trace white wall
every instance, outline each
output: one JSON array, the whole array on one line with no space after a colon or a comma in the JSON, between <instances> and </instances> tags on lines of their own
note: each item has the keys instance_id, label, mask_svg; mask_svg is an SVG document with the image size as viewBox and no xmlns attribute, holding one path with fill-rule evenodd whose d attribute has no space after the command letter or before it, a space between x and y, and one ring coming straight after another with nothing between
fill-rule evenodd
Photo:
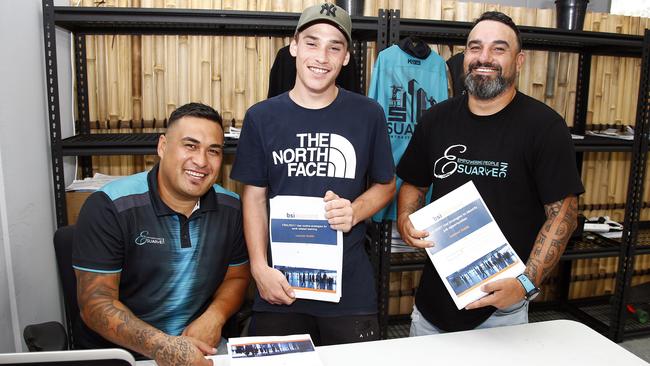
<instances>
[{"instance_id":1,"label":"white wall","mask_svg":"<svg viewBox=\"0 0 650 366\"><path fill-rule=\"evenodd\" d=\"M3 46L3 54L0 60L0 211L0 300L0 352L26 351L22 340L22 329L28 324L54 320L62 321L62 310L52 240L55 223L53 211L53 197L46 101L41 0L23 0L19 1L0 1L0 42Z\"/></svg>"}]
</instances>

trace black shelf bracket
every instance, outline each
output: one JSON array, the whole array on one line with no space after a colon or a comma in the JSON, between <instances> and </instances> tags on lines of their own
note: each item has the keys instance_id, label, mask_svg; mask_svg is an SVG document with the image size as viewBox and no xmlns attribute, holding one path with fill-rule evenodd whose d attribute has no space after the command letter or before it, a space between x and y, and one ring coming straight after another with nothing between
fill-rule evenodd
<instances>
[{"instance_id":1,"label":"black shelf bracket","mask_svg":"<svg viewBox=\"0 0 650 366\"><path fill-rule=\"evenodd\" d=\"M43 0L43 23L46 77L47 89L48 120L50 135L52 171L57 228L67 225L67 210L65 196L65 183L63 165L63 159L61 143L61 129L59 105L57 66L56 41L53 0Z\"/></svg>"},{"instance_id":2,"label":"black shelf bracket","mask_svg":"<svg viewBox=\"0 0 650 366\"><path fill-rule=\"evenodd\" d=\"M78 121L77 125L79 134L87 135L90 134L89 103L87 72L86 49L86 35L83 33L74 34L75 75L76 80L77 110ZM78 156L83 178L92 176L92 158L88 156Z\"/></svg>"},{"instance_id":3,"label":"black shelf bracket","mask_svg":"<svg viewBox=\"0 0 650 366\"><path fill-rule=\"evenodd\" d=\"M628 186L628 194L625 213L624 226L619 263L616 280L615 304L612 308L612 325L610 329L610 339L619 342L625 334L625 326L627 298L634 269L634 259L639 231L639 222L642 208L646 171L650 118L650 30L646 29L643 43L642 62L638 98L631 171Z\"/></svg>"},{"instance_id":4,"label":"black shelf bracket","mask_svg":"<svg viewBox=\"0 0 650 366\"><path fill-rule=\"evenodd\" d=\"M389 32L388 47L399 43L400 33L400 15L401 13L399 9L395 10L391 9L390 11L389 28Z\"/></svg>"}]
</instances>

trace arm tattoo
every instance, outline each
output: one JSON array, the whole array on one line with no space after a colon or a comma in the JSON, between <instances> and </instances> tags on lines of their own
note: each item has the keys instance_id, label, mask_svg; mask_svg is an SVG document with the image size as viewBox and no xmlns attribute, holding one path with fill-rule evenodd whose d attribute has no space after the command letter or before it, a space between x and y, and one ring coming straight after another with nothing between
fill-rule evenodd
<instances>
[{"instance_id":1,"label":"arm tattoo","mask_svg":"<svg viewBox=\"0 0 650 366\"><path fill-rule=\"evenodd\" d=\"M408 214L414 213L415 212L424 206L425 200L425 194L418 190L417 193L417 200L411 203L408 203L404 209Z\"/></svg>"},{"instance_id":2,"label":"arm tattoo","mask_svg":"<svg viewBox=\"0 0 650 366\"><path fill-rule=\"evenodd\" d=\"M176 337L170 337L136 317L126 306L119 301L119 275L106 275L83 271L75 271L77 278L77 295L83 321L92 329L108 340L155 359L160 363L178 365L187 365L191 360L195 349L187 339ZM115 276L111 280L106 276Z\"/></svg>"},{"instance_id":3,"label":"arm tattoo","mask_svg":"<svg viewBox=\"0 0 650 366\"><path fill-rule=\"evenodd\" d=\"M570 196L558 201L544 206L546 216L546 220L539 232L536 239L528 261L526 265L526 273L531 280L538 286L545 280L559 260L566 247L570 237L577 225L577 197Z\"/></svg>"}]
</instances>

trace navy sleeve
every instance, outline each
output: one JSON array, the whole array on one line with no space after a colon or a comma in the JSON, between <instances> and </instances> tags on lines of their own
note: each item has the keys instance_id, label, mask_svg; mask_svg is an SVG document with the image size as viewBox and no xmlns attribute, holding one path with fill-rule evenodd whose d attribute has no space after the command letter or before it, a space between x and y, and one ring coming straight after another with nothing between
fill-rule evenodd
<instances>
[{"instance_id":1,"label":"navy sleeve","mask_svg":"<svg viewBox=\"0 0 650 366\"><path fill-rule=\"evenodd\" d=\"M397 176L404 181L417 187L430 187L432 180L430 172L426 167L431 166L431 164L427 164L430 154L428 150L427 138L430 124L431 112L429 111L422 116L420 122L416 125L411 139L396 169Z\"/></svg>"},{"instance_id":2,"label":"navy sleeve","mask_svg":"<svg viewBox=\"0 0 650 366\"><path fill-rule=\"evenodd\" d=\"M267 173L268 170L266 157L262 143L260 132L253 117L251 110L249 109L245 116L233 166L230 177L245 184L261 187L266 187L269 185Z\"/></svg>"},{"instance_id":3,"label":"navy sleeve","mask_svg":"<svg viewBox=\"0 0 650 366\"><path fill-rule=\"evenodd\" d=\"M543 204L547 204L556 202L570 195L578 195L585 192L577 169L575 152L568 128L559 115L558 118L553 120L548 129L538 136L540 137L535 142L535 154L533 157L534 176L537 183L537 190L540 198Z\"/></svg>"},{"instance_id":4,"label":"navy sleeve","mask_svg":"<svg viewBox=\"0 0 650 366\"><path fill-rule=\"evenodd\" d=\"M388 133L386 119L383 110L380 105L373 101L373 105L376 107L375 115L376 113L375 135L372 137L374 142L374 147L371 158L371 169L369 176L372 182L387 183L391 181L394 176L395 170L391 147L390 141Z\"/></svg>"},{"instance_id":5,"label":"navy sleeve","mask_svg":"<svg viewBox=\"0 0 650 366\"><path fill-rule=\"evenodd\" d=\"M248 262L248 257L247 248L243 233L243 224L241 210L233 228L234 232L233 250L231 251L231 255L229 261L229 266L235 266L243 264Z\"/></svg>"},{"instance_id":6,"label":"navy sleeve","mask_svg":"<svg viewBox=\"0 0 650 366\"><path fill-rule=\"evenodd\" d=\"M73 267L80 270L103 273L116 273L122 270L124 254L124 245L121 227L114 204L104 192L96 192L88 197L81 210L76 224L73 244L72 261Z\"/></svg>"}]
</instances>

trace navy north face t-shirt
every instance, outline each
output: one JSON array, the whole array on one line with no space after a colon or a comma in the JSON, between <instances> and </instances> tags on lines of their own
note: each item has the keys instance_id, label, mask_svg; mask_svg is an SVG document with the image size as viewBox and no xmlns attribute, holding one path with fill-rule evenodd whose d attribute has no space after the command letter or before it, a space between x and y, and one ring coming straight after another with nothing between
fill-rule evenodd
<instances>
[{"instance_id":1,"label":"navy north face t-shirt","mask_svg":"<svg viewBox=\"0 0 650 366\"><path fill-rule=\"evenodd\" d=\"M394 175L394 167L384 113L378 104L366 97L339 88L339 92L335 100L325 108L317 109L304 108L293 102L287 92L252 106L246 114L231 177L245 184L268 188L268 198L278 195L291 195L321 197L329 190L352 202L365 191L369 184L390 182ZM258 299L254 309L260 311L284 311L297 312L320 316L333 316L376 313L377 309L372 269L363 247L365 225L360 223L344 236L343 283L341 300L339 304L307 300L297 300L292 306L274 306Z\"/></svg>"}]
</instances>

